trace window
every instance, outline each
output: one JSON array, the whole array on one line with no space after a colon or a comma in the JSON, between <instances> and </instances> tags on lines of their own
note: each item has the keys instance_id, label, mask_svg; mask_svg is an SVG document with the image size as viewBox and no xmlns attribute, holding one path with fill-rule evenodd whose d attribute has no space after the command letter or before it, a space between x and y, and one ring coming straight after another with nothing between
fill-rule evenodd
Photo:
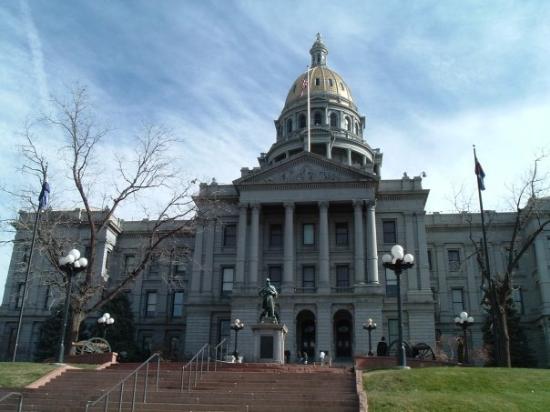
<instances>
[{"instance_id":1,"label":"window","mask_svg":"<svg viewBox=\"0 0 550 412\"><path fill-rule=\"evenodd\" d=\"M358 123L355 123L355 134L358 135L359 135L359 127Z\"/></svg>"},{"instance_id":2,"label":"window","mask_svg":"<svg viewBox=\"0 0 550 412\"><path fill-rule=\"evenodd\" d=\"M171 311L171 317L175 318L184 316L183 315L184 293L183 291L176 291L172 294Z\"/></svg>"},{"instance_id":3,"label":"window","mask_svg":"<svg viewBox=\"0 0 550 412\"><path fill-rule=\"evenodd\" d=\"M318 112L318 111L314 113L314 125L316 125L317 126L322 124L322 116L321 112Z\"/></svg>"},{"instance_id":4,"label":"window","mask_svg":"<svg viewBox=\"0 0 550 412\"><path fill-rule=\"evenodd\" d=\"M519 314L522 315L524 314L523 295L521 287L515 287L513 288L512 289L512 298L516 309Z\"/></svg>"},{"instance_id":5,"label":"window","mask_svg":"<svg viewBox=\"0 0 550 412\"><path fill-rule=\"evenodd\" d=\"M157 302L157 292L155 291L150 291L146 293L145 310L145 317L151 317L155 316L156 312Z\"/></svg>"},{"instance_id":6,"label":"window","mask_svg":"<svg viewBox=\"0 0 550 412\"><path fill-rule=\"evenodd\" d=\"M142 351L146 354L150 354L151 353L152 345L152 336L148 334L146 335L142 335L141 346Z\"/></svg>"},{"instance_id":7,"label":"window","mask_svg":"<svg viewBox=\"0 0 550 412\"><path fill-rule=\"evenodd\" d=\"M286 124L287 133L291 133L293 128L292 119L287 119Z\"/></svg>"},{"instance_id":8,"label":"window","mask_svg":"<svg viewBox=\"0 0 550 412\"><path fill-rule=\"evenodd\" d=\"M337 265L336 268L336 287L339 288L346 288L350 286L349 270L349 266L347 265Z\"/></svg>"},{"instance_id":9,"label":"window","mask_svg":"<svg viewBox=\"0 0 550 412\"><path fill-rule=\"evenodd\" d=\"M347 115L344 120L345 129L349 131L351 131L351 121L349 117Z\"/></svg>"},{"instance_id":10,"label":"window","mask_svg":"<svg viewBox=\"0 0 550 412\"><path fill-rule=\"evenodd\" d=\"M223 236L223 246L226 247L235 247L236 245L236 225L234 224L229 224L224 227Z\"/></svg>"},{"instance_id":11,"label":"window","mask_svg":"<svg viewBox=\"0 0 550 412\"><path fill-rule=\"evenodd\" d=\"M24 297L25 289L25 283L23 282L17 284L17 292L15 305L16 309L18 309L22 307Z\"/></svg>"},{"instance_id":12,"label":"window","mask_svg":"<svg viewBox=\"0 0 550 412\"><path fill-rule=\"evenodd\" d=\"M50 286L46 286L45 291L44 303L43 308L45 310L49 310L51 305L53 296L51 294L51 288Z\"/></svg>"},{"instance_id":13,"label":"window","mask_svg":"<svg viewBox=\"0 0 550 412\"><path fill-rule=\"evenodd\" d=\"M294 84L293 89L293 95L296 91L296 86L297 88L296 84Z\"/></svg>"},{"instance_id":14,"label":"window","mask_svg":"<svg viewBox=\"0 0 550 412\"><path fill-rule=\"evenodd\" d=\"M342 82L340 82L340 87L342 90L343 92L345 89L345 88Z\"/></svg>"},{"instance_id":15,"label":"window","mask_svg":"<svg viewBox=\"0 0 550 412\"><path fill-rule=\"evenodd\" d=\"M219 319L218 322L217 335L218 335L217 339L217 343L220 343L223 339L227 339L229 342L230 334L230 320L228 319Z\"/></svg>"},{"instance_id":16,"label":"window","mask_svg":"<svg viewBox=\"0 0 550 412\"><path fill-rule=\"evenodd\" d=\"M455 288L451 290L452 296L452 309L453 313L455 316L461 313L465 309L464 306L464 302L463 289L459 288Z\"/></svg>"},{"instance_id":17,"label":"window","mask_svg":"<svg viewBox=\"0 0 550 412\"><path fill-rule=\"evenodd\" d=\"M448 261L449 271L459 271L460 269L460 251L457 249L452 249L448 250Z\"/></svg>"},{"instance_id":18,"label":"window","mask_svg":"<svg viewBox=\"0 0 550 412\"><path fill-rule=\"evenodd\" d=\"M268 276L270 280L272 285L273 285L279 290L280 290L282 277L282 270L281 266L270 266L268 269Z\"/></svg>"},{"instance_id":19,"label":"window","mask_svg":"<svg viewBox=\"0 0 550 412\"><path fill-rule=\"evenodd\" d=\"M335 237L336 245L339 246L347 246L349 242L348 230L348 226L347 222L343 222L341 223L336 223L335 230Z\"/></svg>"},{"instance_id":20,"label":"window","mask_svg":"<svg viewBox=\"0 0 550 412\"><path fill-rule=\"evenodd\" d=\"M386 280L386 296L389 297L396 297L397 295L397 278L395 274L392 270L385 270Z\"/></svg>"},{"instance_id":21,"label":"window","mask_svg":"<svg viewBox=\"0 0 550 412\"><path fill-rule=\"evenodd\" d=\"M397 331L399 330L398 325L398 319L389 319L388 322L388 345L391 345L391 343L397 340L399 332Z\"/></svg>"},{"instance_id":22,"label":"window","mask_svg":"<svg viewBox=\"0 0 550 412\"><path fill-rule=\"evenodd\" d=\"M127 274L134 270L135 266L135 255L125 255L124 258L124 266L123 271L124 269L124 274Z\"/></svg>"},{"instance_id":23,"label":"window","mask_svg":"<svg viewBox=\"0 0 550 412\"><path fill-rule=\"evenodd\" d=\"M222 286L221 291L223 296L230 295L232 292L233 286L234 272L234 268L232 267L226 267L222 269Z\"/></svg>"},{"instance_id":24,"label":"window","mask_svg":"<svg viewBox=\"0 0 550 412\"><path fill-rule=\"evenodd\" d=\"M159 257L157 256L152 256L150 262L148 277L151 278L155 278L159 276L160 268Z\"/></svg>"},{"instance_id":25,"label":"window","mask_svg":"<svg viewBox=\"0 0 550 412\"><path fill-rule=\"evenodd\" d=\"M315 78L315 85L318 86L320 85L320 80L319 78ZM317 57L317 62L319 62L319 57Z\"/></svg>"},{"instance_id":26,"label":"window","mask_svg":"<svg viewBox=\"0 0 550 412\"><path fill-rule=\"evenodd\" d=\"M304 224L303 227L303 245L314 245L315 243L314 228L315 228L314 224Z\"/></svg>"},{"instance_id":27,"label":"window","mask_svg":"<svg viewBox=\"0 0 550 412\"><path fill-rule=\"evenodd\" d=\"M336 113L331 113L330 118L330 126L333 127L337 127L338 125L338 118Z\"/></svg>"},{"instance_id":28,"label":"window","mask_svg":"<svg viewBox=\"0 0 550 412\"><path fill-rule=\"evenodd\" d=\"M301 128L302 129L307 127L307 123L306 116L304 114L300 114L299 119L299 128Z\"/></svg>"},{"instance_id":29,"label":"window","mask_svg":"<svg viewBox=\"0 0 550 412\"><path fill-rule=\"evenodd\" d=\"M383 220L383 242L387 244L393 244L397 243L396 222L395 220Z\"/></svg>"},{"instance_id":30,"label":"window","mask_svg":"<svg viewBox=\"0 0 550 412\"><path fill-rule=\"evenodd\" d=\"M283 243L283 232L282 225L280 224L272 224L271 226L270 224L269 239L269 246L275 248L282 247Z\"/></svg>"},{"instance_id":31,"label":"window","mask_svg":"<svg viewBox=\"0 0 550 412\"><path fill-rule=\"evenodd\" d=\"M433 270L432 257L432 251L430 250L427 251L428 262L429 270L431 271Z\"/></svg>"},{"instance_id":32,"label":"window","mask_svg":"<svg viewBox=\"0 0 550 412\"><path fill-rule=\"evenodd\" d=\"M315 287L315 267L313 266L303 266L302 271L302 287L305 289L314 289Z\"/></svg>"},{"instance_id":33,"label":"window","mask_svg":"<svg viewBox=\"0 0 550 412\"><path fill-rule=\"evenodd\" d=\"M329 86L332 87L333 87L333 80L331 79L329 79Z\"/></svg>"}]
</instances>

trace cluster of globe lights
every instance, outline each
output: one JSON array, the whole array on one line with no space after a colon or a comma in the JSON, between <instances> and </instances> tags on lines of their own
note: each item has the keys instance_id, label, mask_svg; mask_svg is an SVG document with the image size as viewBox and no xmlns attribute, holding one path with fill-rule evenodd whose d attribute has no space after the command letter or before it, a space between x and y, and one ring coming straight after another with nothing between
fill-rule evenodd
<instances>
[{"instance_id":1,"label":"cluster of globe lights","mask_svg":"<svg viewBox=\"0 0 550 412\"><path fill-rule=\"evenodd\" d=\"M78 269L87 267L88 261L86 257L80 257L80 252L76 249L72 249L67 256L61 257L59 260L59 265L62 267L72 265L73 268Z\"/></svg>"},{"instance_id":2,"label":"cluster of globe lights","mask_svg":"<svg viewBox=\"0 0 550 412\"><path fill-rule=\"evenodd\" d=\"M406 264L414 264L414 256L411 254L404 254L404 248L400 245L394 245L391 249L391 254L384 254L382 257L382 262L385 264L390 264L395 265L398 261L402 261Z\"/></svg>"},{"instance_id":3,"label":"cluster of globe lights","mask_svg":"<svg viewBox=\"0 0 550 412\"><path fill-rule=\"evenodd\" d=\"M111 317L109 313L104 313L97 321L98 323L108 325L112 325L115 321L116 320L112 317Z\"/></svg>"},{"instance_id":4,"label":"cluster of globe lights","mask_svg":"<svg viewBox=\"0 0 550 412\"><path fill-rule=\"evenodd\" d=\"M467 312L464 311L460 313L458 317L455 317L455 324L461 326L469 326L469 325L474 323L474 319L471 315L470 317Z\"/></svg>"}]
</instances>

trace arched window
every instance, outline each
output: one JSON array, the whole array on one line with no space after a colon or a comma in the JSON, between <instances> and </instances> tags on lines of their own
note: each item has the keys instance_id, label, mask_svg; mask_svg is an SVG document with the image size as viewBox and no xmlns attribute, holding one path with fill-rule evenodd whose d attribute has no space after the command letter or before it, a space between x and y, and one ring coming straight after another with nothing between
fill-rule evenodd
<instances>
[{"instance_id":1,"label":"arched window","mask_svg":"<svg viewBox=\"0 0 550 412\"><path fill-rule=\"evenodd\" d=\"M338 118L336 113L331 113L330 118L330 126L333 127L338 127Z\"/></svg>"},{"instance_id":2,"label":"arched window","mask_svg":"<svg viewBox=\"0 0 550 412\"><path fill-rule=\"evenodd\" d=\"M321 112L318 111L314 113L314 125L316 125L317 126L322 124L322 116Z\"/></svg>"},{"instance_id":3,"label":"arched window","mask_svg":"<svg viewBox=\"0 0 550 412\"><path fill-rule=\"evenodd\" d=\"M287 127L287 133L291 133L293 128L292 119L287 119L286 125Z\"/></svg>"},{"instance_id":4,"label":"arched window","mask_svg":"<svg viewBox=\"0 0 550 412\"><path fill-rule=\"evenodd\" d=\"M351 131L351 120L348 115L347 117L346 115L345 120L345 128L347 131Z\"/></svg>"},{"instance_id":5,"label":"arched window","mask_svg":"<svg viewBox=\"0 0 550 412\"><path fill-rule=\"evenodd\" d=\"M306 121L306 116L304 114L300 114L299 119L299 128L303 129L304 128L307 126Z\"/></svg>"},{"instance_id":6,"label":"arched window","mask_svg":"<svg viewBox=\"0 0 550 412\"><path fill-rule=\"evenodd\" d=\"M355 123L355 134L358 135L359 135L359 127L358 123Z\"/></svg>"}]
</instances>

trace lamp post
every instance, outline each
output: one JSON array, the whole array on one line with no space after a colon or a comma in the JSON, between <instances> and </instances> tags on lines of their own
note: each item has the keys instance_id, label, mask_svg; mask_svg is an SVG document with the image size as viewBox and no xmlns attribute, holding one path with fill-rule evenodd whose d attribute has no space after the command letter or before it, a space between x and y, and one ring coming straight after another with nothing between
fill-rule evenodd
<instances>
[{"instance_id":1,"label":"lamp post","mask_svg":"<svg viewBox=\"0 0 550 412\"><path fill-rule=\"evenodd\" d=\"M462 311L459 316L455 317L455 324L462 328L463 332L464 354L464 363L467 364L469 360L468 351L467 328L474 324L474 318L468 315L468 312Z\"/></svg>"},{"instance_id":2,"label":"lamp post","mask_svg":"<svg viewBox=\"0 0 550 412\"><path fill-rule=\"evenodd\" d=\"M106 336L107 326L114 324L115 320L113 317L111 317L109 313L105 313L97 320L98 324L99 324L103 326L103 337L105 340Z\"/></svg>"},{"instance_id":3,"label":"lamp post","mask_svg":"<svg viewBox=\"0 0 550 412\"><path fill-rule=\"evenodd\" d=\"M370 318L369 318L367 322L368 323L363 324L363 329L364 329L368 331L369 345L369 349L368 356L373 356L372 347L371 336L372 330L375 330L377 326L375 322Z\"/></svg>"},{"instance_id":4,"label":"lamp post","mask_svg":"<svg viewBox=\"0 0 550 412\"><path fill-rule=\"evenodd\" d=\"M391 254L384 254L382 258L383 264L384 267L390 269L395 273L397 280L397 292L398 314L398 348L399 368L406 368L406 356L403 338L402 311L402 307L400 285L400 278L402 271L413 267L414 263L414 256L411 254L404 254L404 248L400 245L396 244L391 249Z\"/></svg>"},{"instance_id":5,"label":"lamp post","mask_svg":"<svg viewBox=\"0 0 550 412\"><path fill-rule=\"evenodd\" d=\"M231 329L235 331L235 338L234 351L233 355L235 358L235 362L238 362L239 356L239 354L237 350L238 344L238 332L242 330L244 327L244 323L238 319L235 319L235 320L230 326Z\"/></svg>"},{"instance_id":6,"label":"lamp post","mask_svg":"<svg viewBox=\"0 0 550 412\"><path fill-rule=\"evenodd\" d=\"M65 337L67 326L71 295L72 291L72 283L74 275L84 270L88 264L88 260L84 257L80 257L80 252L76 249L72 249L67 256L61 257L58 262L61 270L66 273L68 281L67 290L64 308L63 323L59 346L58 363L64 363L64 354L65 350L64 345Z\"/></svg>"}]
</instances>

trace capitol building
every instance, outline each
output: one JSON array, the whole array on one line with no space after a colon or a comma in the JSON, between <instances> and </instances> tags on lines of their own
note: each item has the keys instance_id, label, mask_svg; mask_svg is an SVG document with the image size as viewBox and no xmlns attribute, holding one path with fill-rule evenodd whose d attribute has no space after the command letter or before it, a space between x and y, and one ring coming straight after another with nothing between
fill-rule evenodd
<instances>
[{"instance_id":1,"label":"capitol building","mask_svg":"<svg viewBox=\"0 0 550 412\"><path fill-rule=\"evenodd\" d=\"M393 272L384 268L381 257L398 243L415 256L415 265L401 275L404 339L410 346L422 342L456 360L455 337L463 334L454 324L455 317L464 310L477 320L467 334L472 355L482 348L482 326L485 313L482 307L481 278L470 236L481 238L481 217L474 214L472 223L462 214L425 213L429 190L423 186L422 176L386 177L383 173L383 148L372 148L365 130L365 116L355 104L351 86L328 66L328 49L319 35L310 50L309 103L302 72L291 82L284 106L275 122L274 144L258 156L259 165L240 169L233 182L201 184L196 200L202 219L193 232L180 235L178 243L192 251L185 262L154 261L126 292L134 312L137 344L144 349L160 348L176 360L194 354L204 344L235 337L228 326L238 317L246 326L239 334L239 350L245 360L253 358L254 344L250 325L257 324L262 308L258 292L268 277L280 292L276 302L280 320L288 329L285 346L293 362L304 351L313 360L324 350L334 360L348 360L368 352L368 335L362 326L370 318L379 325L372 333L373 344L383 337L391 344L398 335L397 281ZM550 229L540 234L522 259L514 278L514 304L521 317L521 324L538 366L550 367ZM100 270L109 273L112 282L129 268L148 222L113 219L98 250ZM25 273L19 269L31 234L18 230L0 313L0 359L10 359L17 323L21 284ZM52 292L35 279L30 286L19 349L22 358L32 359L39 337L40 324L49 316ZM488 234L490 260L494 273L504 269L506 248L514 222L514 213L488 212L494 225ZM32 269L44 273L46 260L37 255Z\"/></svg>"}]
</instances>

